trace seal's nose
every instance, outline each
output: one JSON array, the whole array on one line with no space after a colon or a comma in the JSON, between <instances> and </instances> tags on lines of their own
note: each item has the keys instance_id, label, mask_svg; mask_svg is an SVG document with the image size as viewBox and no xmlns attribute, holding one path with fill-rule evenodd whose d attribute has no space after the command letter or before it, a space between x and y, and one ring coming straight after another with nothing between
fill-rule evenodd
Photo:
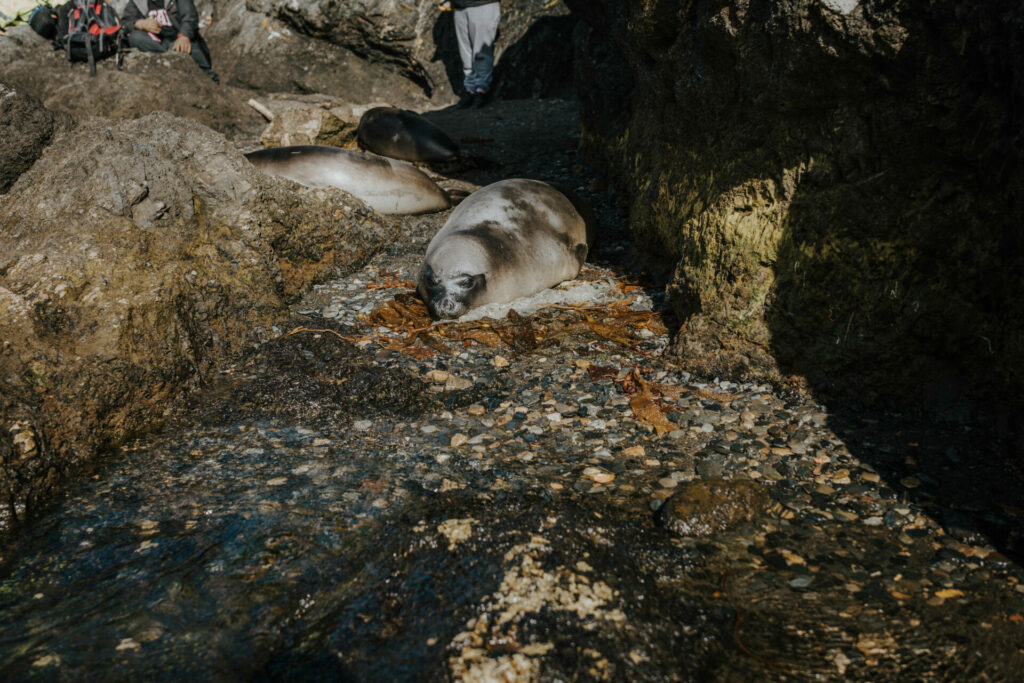
<instances>
[{"instance_id":1,"label":"seal's nose","mask_svg":"<svg viewBox=\"0 0 1024 683\"><path fill-rule=\"evenodd\" d=\"M455 318L461 313L462 307L458 302L447 296L434 300L432 307L438 318Z\"/></svg>"}]
</instances>

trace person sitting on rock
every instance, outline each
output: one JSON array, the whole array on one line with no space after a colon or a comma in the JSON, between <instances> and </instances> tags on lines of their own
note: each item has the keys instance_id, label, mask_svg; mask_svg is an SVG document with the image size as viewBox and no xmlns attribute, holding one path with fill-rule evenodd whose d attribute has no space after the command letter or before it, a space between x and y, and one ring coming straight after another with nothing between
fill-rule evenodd
<instances>
[{"instance_id":1,"label":"person sitting on rock","mask_svg":"<svg viewBox=\"0 0 1024 683\"><path fill-rule=\"evenodd\" d=\"M465 95L458 103L459 108L473 107L478 108L484 106L487 102L493 74L494 44L500 20L500 0L444 0L441 4L442 9L454 9L454 21L461 61L463 66Z\"/></svg>"},{"instance_id":2,"label":"person sitting on rock","mask_svg":"<svg viewBox=\"0 0 1024 683\"><path fill-rule=\"evenodd\" d=\"M220 79L212 68L209 50L198 29L199 15L192 0L129 0L122 15L122 24L130 29L128 40L130 46L144 52L164 53L170 51L189 53L198 66L216 82Z\"/></svg>"}]
</instances>

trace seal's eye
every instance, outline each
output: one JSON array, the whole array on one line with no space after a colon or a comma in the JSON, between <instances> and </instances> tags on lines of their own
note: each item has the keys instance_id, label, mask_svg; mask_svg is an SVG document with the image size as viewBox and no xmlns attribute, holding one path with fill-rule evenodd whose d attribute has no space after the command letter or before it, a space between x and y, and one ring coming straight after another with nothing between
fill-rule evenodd
<instances>
[{"instance_id":1,"label":"seal's eye","mask_svg":"<svg viewBox=\"0 0 1024 683\"><path fill-rule=\"evenodd\" d=\"M465 289L471 289L474 285L474 278L468 276L457 279L456 283L460 288Z\"/></svg>"}]
</instances>

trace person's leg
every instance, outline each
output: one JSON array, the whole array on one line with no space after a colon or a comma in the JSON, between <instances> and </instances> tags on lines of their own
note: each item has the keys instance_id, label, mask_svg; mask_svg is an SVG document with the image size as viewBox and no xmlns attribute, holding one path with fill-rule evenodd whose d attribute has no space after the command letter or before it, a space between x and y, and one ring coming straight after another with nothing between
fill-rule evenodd
<instances>
[{"instance_id":1,"label":"person's leg","mask_svg":"<svg viewBox=\"0 0 1024 683\"><path fill-rule=\"evenodd\" d=\"M196 39L191 41L191 48L190 55L199 67L216 82L219 82L219 77L212 68L210 52L208 47L201 35L197 34Z\"/></svg>"},{"instance_id":2,"label":"person's leg","mask_svg":"<svg viewBox=\"0 0 1024 683\"><path fill-rule=\"evenodd\" d=\"M133 29L128 35L128 42L130 46L144 52L160 53L167 52L171 48L173 44L166 41L157 41L152 38L150 33L137 29Z\"/></svg>"},{"instance_id":3,"label":"person's leg","mask_svg":"<svg viewBox=\"0 0 1024 683\"><path fill-rule=\"evenodd\" d=\"M490 89L493 73L494 44L500 19L500 4L496 2L466 10L470 24L469 29L473 57L471 69L465 80L465 86L469 92L486 93Z\"/></svg>"},{"instance_id":4,"label":"person's leg","mask_svg":"<svg viewBox=\"0 0 1024 683\"><path fill-rule=\"evenodd\" d=\"M463 67L464 79L469 77L472 68L473 58L472 44L470 36L470 26L468 10L455 10L453 13L457 41L460 58Z\"/></svg>"}]
</instances>

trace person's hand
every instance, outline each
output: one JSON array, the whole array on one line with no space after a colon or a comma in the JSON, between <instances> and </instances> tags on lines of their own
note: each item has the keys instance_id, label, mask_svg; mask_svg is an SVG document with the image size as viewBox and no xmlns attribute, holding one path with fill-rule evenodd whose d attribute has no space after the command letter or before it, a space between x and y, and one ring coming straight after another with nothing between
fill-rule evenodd
<instances>
[{"instance_id":1,"label":"person's hand","mask_svg":"<svg viewBox=\"0 0 1024 683\"><path fill-rule=\"evenodd\" d=\"M172 50L176 52L190 53L191 47L191 40L184 36L179 36L173 45Z\"/></svg>"},{"instance_id":2,"label":"person's hand","mask_svg":"<svg viewBox=\"0 0 1024 683\"><path fill-rule=\"evenodd\" d=\"M153 18L138 19L134 24L134 28L155 34L159 34L161 32L161 28L158 22Z\"/></svg>"}]
</instances>

